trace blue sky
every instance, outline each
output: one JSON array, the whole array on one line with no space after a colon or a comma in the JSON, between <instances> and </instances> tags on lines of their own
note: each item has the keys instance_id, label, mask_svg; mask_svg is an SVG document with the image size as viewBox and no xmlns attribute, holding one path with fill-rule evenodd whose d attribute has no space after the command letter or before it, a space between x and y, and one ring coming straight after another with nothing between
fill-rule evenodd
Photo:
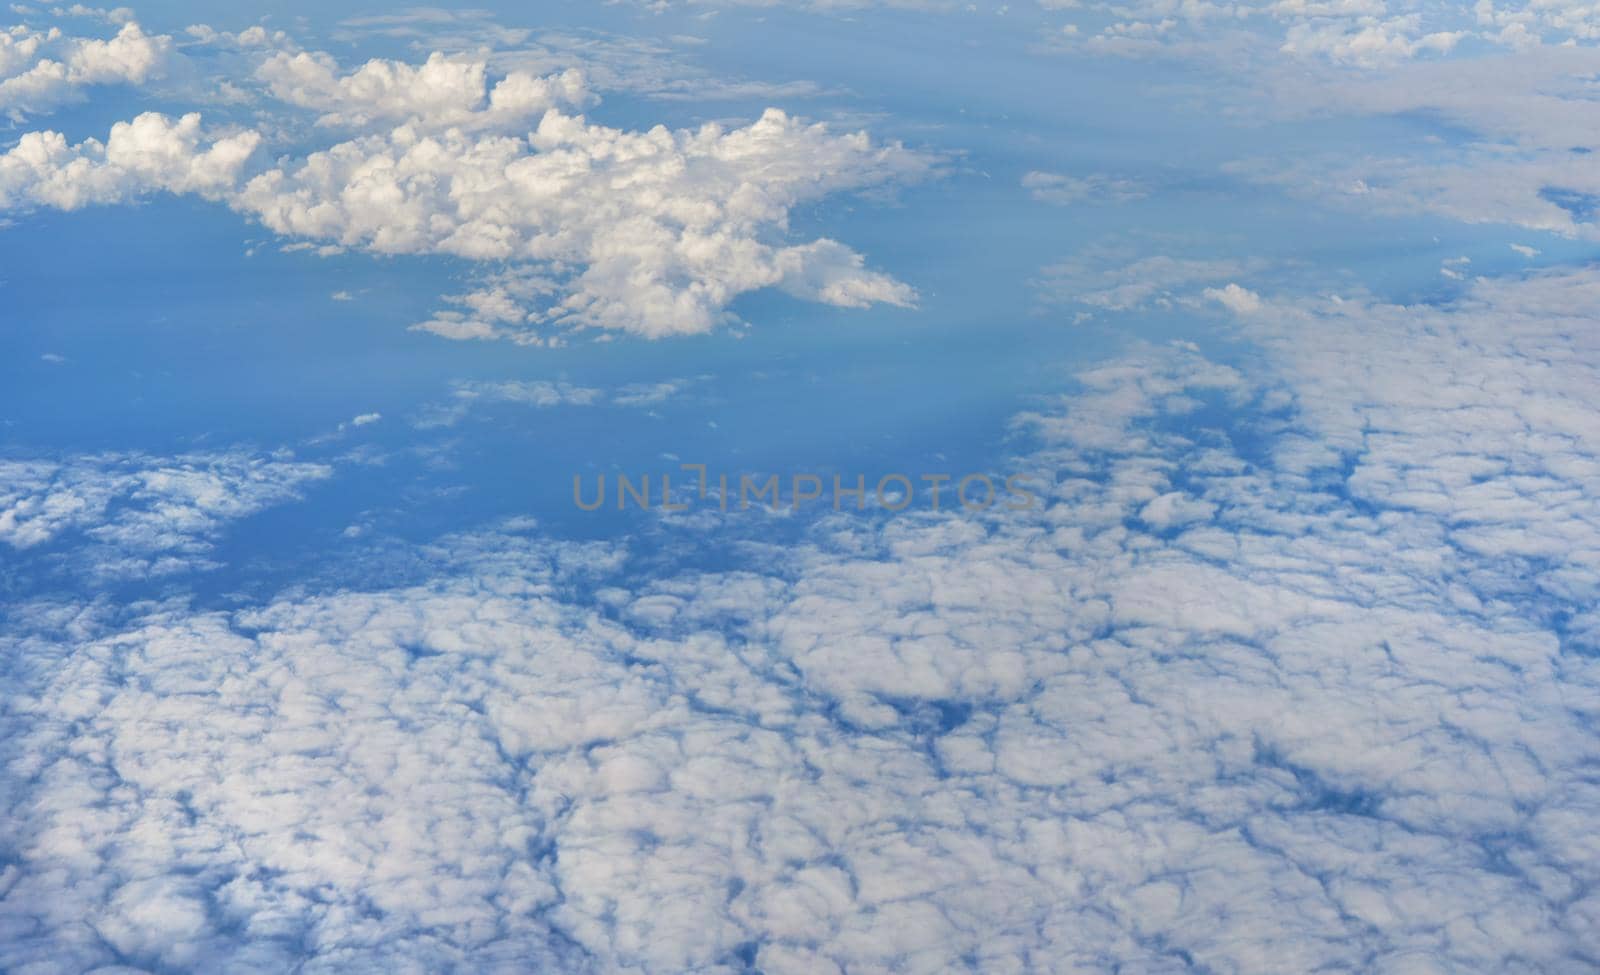
<instances>
[{"instance_id":1,"label":"blue sky","mask_svg":"<svg viewBox=\"0 0 1600 975\"><path fill-rule=\"evenodd\" d=\"M1600 967L1595 751L1600 710L1600 362L1593 142L1599 23L1585 4L757 2L666 0L386 10L355 2L258 4L258 21L185 2L120 9L11 4L0 26L0 971L1169 972L1575 972ZM699 497L688 465L783 487L779 511ZM616 479L666 476L684 509L617 510ZM971 474L1002 486L992 506L952 503L954 483ZM832 477L868 484L866 510L831 504ZM888 474L914 485L898 512L872 498ZM824 497L791 505L798 478L815 476ZM1008 506L1007 477L1027 483L1034 503ZM604 479L601 511L573 503Z\"/></svg>"}]
</instances>

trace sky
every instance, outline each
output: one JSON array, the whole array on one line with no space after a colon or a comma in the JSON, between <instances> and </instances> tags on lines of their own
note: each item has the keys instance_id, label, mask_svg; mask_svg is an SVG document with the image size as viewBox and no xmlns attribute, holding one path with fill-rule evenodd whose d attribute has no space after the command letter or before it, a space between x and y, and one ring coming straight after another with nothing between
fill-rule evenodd
<instances>
[{"instance_id":1,"label":"sky","mask_svg":"<svg viewBox=\"0 0 1600 975\"><path fill-rule=\"evenodd\" d=\"M219 972L943 973L1576 973L1600 967L1600 273L1599 12L1580 2L937 0L631 0L385 9L360 0L270 0L245 11L175 0L132 8L7 4L0 31L0 973Z\"/></svg>"}]
</instances>

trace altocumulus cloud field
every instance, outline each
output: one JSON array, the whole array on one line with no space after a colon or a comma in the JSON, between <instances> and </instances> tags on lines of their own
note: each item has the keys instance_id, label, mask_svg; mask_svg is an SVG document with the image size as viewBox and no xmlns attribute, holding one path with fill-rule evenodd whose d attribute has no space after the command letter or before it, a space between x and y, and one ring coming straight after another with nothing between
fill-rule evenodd
<instances>
[{"instance_id":1,"label":"altocumulus cloud field","mask_svg":"<svg viewBox=\"0 0 1600 975\"><path fill-rule=\"evenodd\" d=\"M461 9L291 4L259 22L182 0L143 10L13 4L0 22L0 883L0 972L706 972L1574 973L1600 970L1600 276L1594 101L1600 21L1587 4L746 3L714 0ZM906 506L789 503L793 476L913 484ZM932 478L1023 477L1036 504L929 504ZM678 505L575 505L574 485L666 473ZM721 506L698 495L696 468L785 485L780 502Z\"/></svg>"}]
</instances>

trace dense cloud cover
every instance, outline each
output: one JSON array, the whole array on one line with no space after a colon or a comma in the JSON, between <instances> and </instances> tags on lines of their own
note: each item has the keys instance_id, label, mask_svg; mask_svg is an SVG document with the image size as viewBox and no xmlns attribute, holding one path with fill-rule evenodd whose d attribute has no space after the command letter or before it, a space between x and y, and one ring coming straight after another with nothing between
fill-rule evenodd
<instances>
[{"instance_id":1,"label":"dense cloud cover","mask_svg":"<svg viewBox=\"0 0 1600 975\"><path fill-rule=\"evenodd\" d=\"M1584 273L1489 285L1444 308L1263 298L1240 323L1271 355L1256 372L1214 363L1186 345L1149 347L1080 375L1078 391L1016 421L1039 439L1021 467L1055 472L1045 510L828 523L782 567L664 576L627 590L610 584L627 553L498 531L446 539L432 549L433 580L406 588L290 593L257 608L193 614L177 604L110 616L43 601L24 608L6 638L5 808L15 830L0 915L6 968L67 972L115 962L146 968L369 970L416 966L432 970L1095 971L1567 971L1593 963L1596 800L1590 767L1599 702L1592 607L1600 587L1600 418L1588 392L1599 349L1574 325L1600 285Z\"/></svg>"}]
</instances>

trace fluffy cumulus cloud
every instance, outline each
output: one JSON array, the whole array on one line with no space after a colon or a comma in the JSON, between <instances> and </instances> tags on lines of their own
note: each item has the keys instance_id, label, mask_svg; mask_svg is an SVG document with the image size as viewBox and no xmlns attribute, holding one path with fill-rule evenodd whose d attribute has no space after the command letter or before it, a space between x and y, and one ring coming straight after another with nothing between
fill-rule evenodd
<instances>
[{"instance_id":1,"label":"fluffy cumulus cloud","mask_svg":"<svg viewBox=\"0 0 1600 975\"><path fill-rule=\"evenodd\" d=\"M1017 460L1047 503L1028 511L830 519L778 565L642 580L610 546L557 544L505 532L445 539L431 551L434 579L405 588L290 593L257 607L219 612L153 605L113 619L61 602L19 607L0 646L8 686L0 798L6 805L0 967L63 973L114 964L150 969L568 971L1568 971L1592 964L1599 911L1593 758L1599 713L1600 416L1591 391L1600 352L1584 322L1600 280L1584 272L1480 285L1453 306L1420 307L1262 295L1235 327L1263 353L1247 367L1211 361L1192 345L1144 347L1080 375L1076 390L1016 421L1035 444Z\"/></svg>"},{"instance_id":2,"label":"fluffy cumulus cloud","mask_svg":"<svg viewBox=\"0 0 1600 975\"><path fill-rule=\"evenodd\" d=\"M84 89L94 85L141 84L161 74L171 46L169 37L146 34L137 23L128 22L110 39L73 37L56 28L40 31L21 26L0 30L0 112L18 123L31 115L39 115L81 98Z\"/></svg>"},{"instance_id":3,"label":"fluffy cumulus cloud","mask_svg":"<svg viewBox=\"0 0 1600 975\"><path fill-rule=\"evenodd\" d=\"M1233 282L1221 288L1207 288L1202 292L1204 296L1217 302L1238 314L1249 314L1257 311L1261 308L1260 295Z\"/></svg>"},{"instance_id":4,"label":"fluffy cumulus cloud","mask_svg":"<svg viewBox=\"0 0 1600 975\"><path fill-rule=\"evenodd\" d=\"M333 126L365 127L375 122L406 122L431 128L457 127L469 130L484 129L508 130L529 125L551 108L581 106L590 100L582 75L573 69L544 79L515 71L488 88L486 63L480 61L448 58L436 52L420 65L375 58L351 73L341 75L336 61L324 54L278 52L266 60L256 73L275 97L291 104L324 112L318 123Z\"/></svg>"},{"instance_id":5,"label":"fluffy cumulus cloud","mask_svg":"<svg viewBox=\"0 0 1600 975\"><path fill-rule=\"evenodd\" d=\"M203 561L225 524L297 497L304 485L328 477L332 470L325 465L235 451L203 453L164 458L135 454L87 456L62 460L0 460L0 542L17 554L34 550L51 551L50 543L69 538L75 546L88 545L85 566L97 575L157 574L194 567Z\"/></svg>"},{"instance_id":6,"label":"fluffy cumulus cloud","mask_svg":"<svg viewBox=\"0 0 1600 975\"><path fill-rule=\"evenodd\" d=\"M153 192L192 193L224 202L285 237L384 254L434 254L496 264L479 287L418 327L448 337L544 341L549 331L592 327L655 337L701 332L734 320L728 306L746 292L773 287L810 301L852 308L875 304L910 305L917 297L912 287L868 266L863 256L834 239L791 240L787 223L792 208L833 194L872 189L921 178L933 168L933 159L895 143L876 143L864 133L842 133L771 108L749 125L629 131L601 125L562 110L592 102L580 74L570 70L543 78L515 71L491 83L485 62L432 56L420 66L376 59L346 74L326 55L278 51L264 58L256 75L283 103L317 111L320 124L357 131L353 137L297 158L252 159L263 137L254 129L209 131L194 114L175 121L153 112L114 127L108 140L71 145L59 132L30 132L0 159L0 209L117 203Z\"/></svg>"},{"instance_id":7,"label":"fluffy cumulus cloud","mask_svg":"<svg viewBox=\"0 0 1600 975\"><path fill-rule=\"evenodd\" d=\"M896 144L877 145L863 133L841 134L772 109L747 126L627 132L550 110L528 136L472 136L458 128L432 135L409 126L339 144L291 165L260 173L239 188L231 203L279 233L390 253L436 253L534 266L557 276L552 301L532 308L513 300L529 293L502 286L474 293L465 302L471 314L450 312L428 328L455 337L484 337L527 329L527 321L622 330L653 337L704 331L727 320L727 305L742 293L774 286L811 300L852 307L878 302L910 304L912 288L866 266L859 254L830 239L794 244L782 240L791 208L827 195L921 177L930 161Z\"/></svg>"},{"instance_id":8,"label":"fluffy cumulus cloud","mask_svg":"<svg viewBox=\"0 0 1600 975\"><path fill-rule=\"evenodd\" d=\"M145 113L129 122L117 122L104 142L94 139L71 145L59 131L29 132L0 157L0 210L43 207L71 210L90 205L122 203L158 191L221 199L231 191L260 141L258 133L247 131L226 134L204 133L199 114L190 113L176 120L158 113Z\"/></svg>"}]
</instances>

